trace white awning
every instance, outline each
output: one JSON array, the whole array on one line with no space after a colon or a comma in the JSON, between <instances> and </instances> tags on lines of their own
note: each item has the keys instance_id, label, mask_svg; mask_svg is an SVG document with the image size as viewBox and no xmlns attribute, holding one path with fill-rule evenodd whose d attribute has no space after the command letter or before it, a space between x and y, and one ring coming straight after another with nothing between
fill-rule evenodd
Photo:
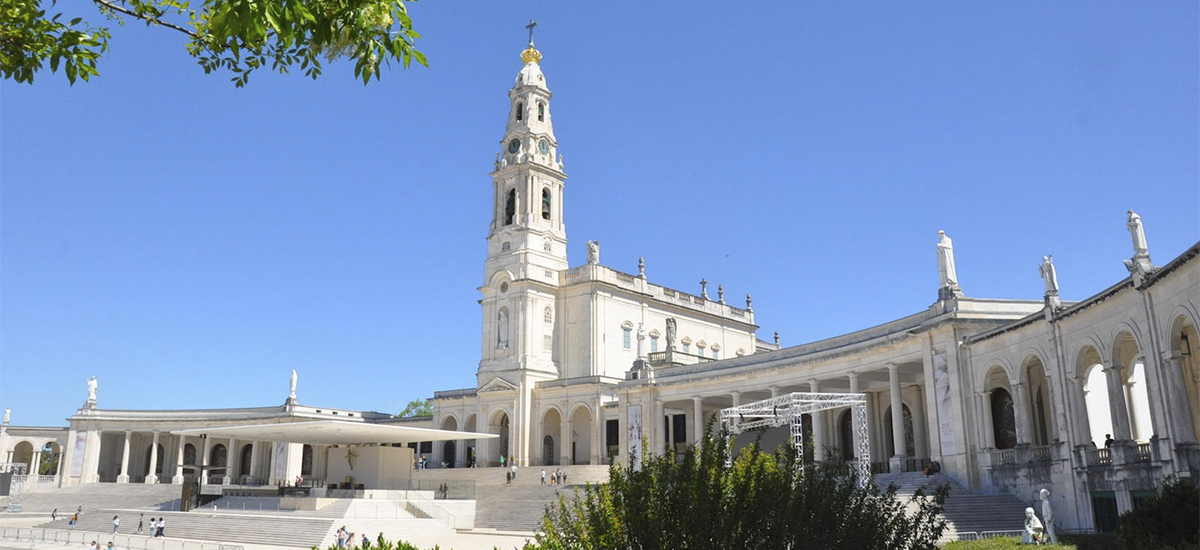
<instances>
[{"instance_id":1,"label":"white awning","mask_svg":"<svg viewBox=\"0 0 1200 550\"><path fill-rule=\"evenodd\" d=\"M498 438L496 434L454 431L382 424L328 420L283 423L249 424L243 425L181 430L170 432L177 435L190 436L206 435L211 437L232 438L249 441L271 441L325 445L330 444L342 445L359 444L380 444Z\"/></svg>"}]
</instances>

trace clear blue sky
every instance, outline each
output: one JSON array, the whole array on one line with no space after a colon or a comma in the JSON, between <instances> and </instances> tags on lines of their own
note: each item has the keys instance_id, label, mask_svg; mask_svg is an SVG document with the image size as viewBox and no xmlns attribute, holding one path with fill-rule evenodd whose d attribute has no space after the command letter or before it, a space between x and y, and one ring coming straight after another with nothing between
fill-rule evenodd
<instances>
[{"instance_id":1,"label":"clear blue sky","mask_svg":"<svg viewBox=\"0 0 1200 550\"><path fill-rule=\"evenodd\" d=\"M1065 300L1086 298L1126 276L1121 260L1132 254L1124 213L1133 208L1143 217L1154 262L1166 263L1200 237L1200 19L1196 2L631 2L428 2L410 6L431 67L391 71L364 88L346 62L331 65L317 82L259 72L246 89L234 89L226 75L205 75L183 49L181 35L135 23L116 29L98 79L68 87L62 75L42 74L34 86L0 83L0 399L17 425L60 425L86 399L85 378L98 376L100 407L154 409L265 406L283 403L291 368L300 371L299 399L308 404L397 412L411 399L473 385L480 349L478 297L490 211L492 159L498 150L529 17L535 19L568 179L565 205L572 266L585 261L584 241L601 240L603 264L632 273L641 254L652 282L697 293L701 277L725 286L732 303L751 293L764 340L778 329L788 346L849 332L923 310L937 298L936 232L943 228L954 238L961 286L970 297L1041 299L1040 256L1053 252Z\"/></svg>"}]
</instances>

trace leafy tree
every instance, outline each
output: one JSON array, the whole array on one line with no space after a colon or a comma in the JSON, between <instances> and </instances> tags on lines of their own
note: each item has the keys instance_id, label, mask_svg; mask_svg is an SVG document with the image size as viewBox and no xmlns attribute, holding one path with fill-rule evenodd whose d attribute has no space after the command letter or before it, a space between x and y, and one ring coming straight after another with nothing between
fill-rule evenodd
<instances>
[{"instance_id":1,"label":"leafy tree","mask_svg":"<svg viewBox=\"0 0 1200 550\"><path fill-rule=\"evenodd\" d=\"M400 417L432 416L433 412L432 399L417 399L409 402L405 408L397 415Z\"/></svg>"},{"instance_id":2,"label":"leafy tree","mask_svg":"<svg viewBox=\"0 0 1200 550\"><path fill-rule=\"evenodd\" d=\"M1200 490L1188 480L1171 478L1165 482L1160 493L1147 499L1138 507L1119 516L1116 536L1122 548L1133 550L1173 550L1200 549Z\"/></svg>"},{"instance_id":3,"label":"leafy tree","mask_svg":"<svg viewBox=\"0 0 1200 550\"><path fill-rule=\"evenodd\" d=\"M120 22L133 19L184 34L188 41L185 47L207 73L224 69L233 74L232 81L241 88L254 70L266 67L287 74L293 66L315 80L322 72L321 59L349 58L355 61L354 75L368 84L372 76L379 80L382 67L397 61L407 68L413 60L427 66L426 57L413 46L418 37L403 0L205 0L194 5L191 0L91 0L103 14ZM63 13L43 8L43 0L0 0L0 77L30 84L48 60L52 73L62 66L70 83L98 75L97 61L108 48L111 35L107 27L93 27L81 17L67 18Z\"/></svg>"},{"instance_id":4,"label":"leafy tree","mask_svg":"<svg viewBox=\"0 0 1200 550\"><path fill-rule=\"evenodd\" d=\"M682 550L713 550L753 548L890 549L933 549L946 525L940 514L948 488L942 487L931 498L919 493L907 502L897 496L895 486L881 492L871 484L859 488L857 478L845 464L830 463L801 468L800 459L788 446L773 454L761 452L755 445L742 451L731 465L726 466L727 437L706 438L698 448L692 447L683 453L644 457L641 469L611 467L609 484L588 486L572 498L565 497L548 509L538 541L541 550L587 549Z\"/></svg>"}]
</instances>

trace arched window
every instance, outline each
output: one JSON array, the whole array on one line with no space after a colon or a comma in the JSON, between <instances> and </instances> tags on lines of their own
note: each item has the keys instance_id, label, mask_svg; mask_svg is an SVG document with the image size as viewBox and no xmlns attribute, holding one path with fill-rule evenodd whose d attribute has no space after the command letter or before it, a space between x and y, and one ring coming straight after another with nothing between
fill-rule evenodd
<instances>
[{"instance_id":1,"label":"arched window","mask_svg":"<svg viewBox=\"0 0 1200 550\"><path fill-rule=\"evenodd\" d=\"M544 122L545 110L545 106L544 102L538 101L538 122Z\"/></svg>"},{"instance_id":2,"label":"arched window","mask_svg":"<svg viewBox=\"0 0 1200 550\"><path fill-rule=\"evenodd\" d=\"M550 306L547 306L544 311L544 322L548 324L553 322L553 312Z\"/></svg>"},{"instance_id":3,"label":"arched window","mask_svg":"<svg viewBox=\"0 0 1200 550\"><path fill-rule=\"evenodd\" d=\"M551 195L549 189L543 189L542 194L542 208L541 213L544 220L551 220Z\"/></svg>"},{"instance_id":4,"label":"arched window","mask_svg":"<svg viewBox=\"0 0 1200 550\"><path fill-rule=\"evenodd\" d=\"M714 344L711 348L711 353L712 359L716 360L720 358L720 347L718 344Z\"/></svg>"},{"instance_id":5,"label":"arched window","mask_svg":"<svg viewBox=\"0 0 1200 550\"><path fill-rule=\"evenodd\" d=\"M302 446L301 467L301 476L308 476L312 475L313 465L313 446L306 444Z\"/></svg>"},{"instance_id":6,"label":"arched window","mask_svg":"<svg viewBox=\"0 0 1200 550\"><path fill-rule=\"evenodd\" d=\"M504 225L510 225L514 223L516 204L516 194L515 189L511 189L508 193L505 204L505 220Z\"/></svg>"},{"instance_id":7,"label":"arched window","mask_svg":"<svg viewBox=\"0 0 1200 550\"><path fill-rule=\"evenodd\" d=\"M855 446L853 436L853 420L851 410L846 410L841 413L839 420L840 443L842 452L842 458L848 461L854 459Z\"/></svg>"},{"instance_id":8,"label":"arched window","mask_svg":"<svg viewBox=\"0 0 1200 550\"><path fill-rule=\"evenodd\" d=\"M183 464L190 465L196 465L196 449L194 445L189 443L185 445L184 452Z\"/></svg>"},{"instance_id":9,"label":"arched window","mask_svg":"<svg viewBox=\"0 0 1200 550\"><path fill-rule=\"evenodd\" d=\"M992 390L990 398L992 411L992 422L994 434L994 444L996 449L1010 449L1016 447L1017 439L1015 419L1014 402L1009 392L1001 387Z\"/></svg>"},{"instance_id":10,"label":"arched window","mask_svg":"<svg viewBox=\"0 0 1200 550\"><path fill-rule=\"evenodd\" d=\"M516 109L515 117L518 122L523 121L523 116L524 106L523 102L518 102Z\"/></svg>"},{"instance_id":11,"label":"arched window","mask_svg":"<svg viewBox=\"0 0 1200 550\"><path fill-rule=\"evenodd\" d=\"M239 464L239 476L243 476L250 475L253 455L253 444L249 443L244 445L241 450Z\"/></svg>"},{"instance_id":12,"label":"arched window","mask_svg":"<svg viewBox=\"0 0 1200 550\"><path fill-rule=\"evenodd\" d=\"M226 446L222 444L214 445L210 450L209 464L213 466L227 466L227 450Z\"/></svg>"}]
</instances>

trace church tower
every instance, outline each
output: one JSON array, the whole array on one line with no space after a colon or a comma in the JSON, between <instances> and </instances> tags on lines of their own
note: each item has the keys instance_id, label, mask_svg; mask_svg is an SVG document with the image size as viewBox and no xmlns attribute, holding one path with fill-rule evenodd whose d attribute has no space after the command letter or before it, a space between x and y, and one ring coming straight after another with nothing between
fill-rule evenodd
<instances>
[{"instance_id":1,"label":"church tower","mask_svg":"<svg viewBox=\"0 0 1200 550\"><path fill-rule=\"evenodd\" d=\"M556 302L560 273L567 268L567 241L563 215L562 199L566 176L553 129L551 114L551 94L540 66L541 54L533 45L533 25L531 21L529 47L520 53L524 63L509 94L510 109L493 172L493 215L489 230L484 284L479 289L482 294L483 326L481 360L477 374L480 389L498 378L515 387L532 387L533 382L558 377L556 328L559 324Z\"/></svg>"}]
</instances>

